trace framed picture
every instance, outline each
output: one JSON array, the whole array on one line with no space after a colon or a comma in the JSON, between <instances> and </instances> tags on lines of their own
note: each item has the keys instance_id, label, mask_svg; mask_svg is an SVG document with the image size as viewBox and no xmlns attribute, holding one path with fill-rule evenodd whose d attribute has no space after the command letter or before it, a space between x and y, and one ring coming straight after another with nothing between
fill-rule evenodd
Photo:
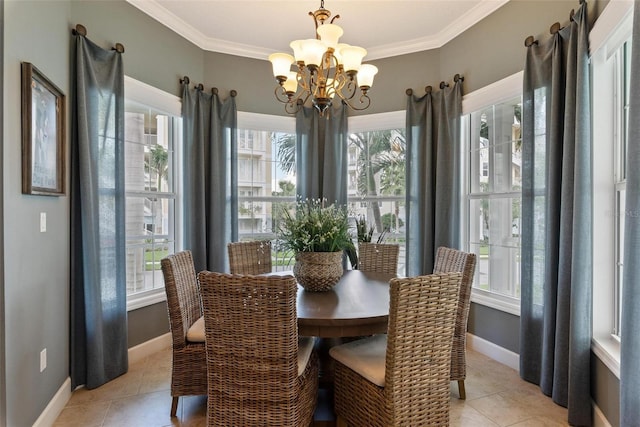
<instances>
[{"instance_id":1,"label":"framed picture","mask_svg":"<svg viewBox=\"0 0 640 427\"><path fill-rule=\"evenodd\" d=\"M22 96L22 194L51 195L65 195L65 96L60 89L49 80L31 63L22 62L22 84L21 88Z\"/></svg>"}]
</instances>

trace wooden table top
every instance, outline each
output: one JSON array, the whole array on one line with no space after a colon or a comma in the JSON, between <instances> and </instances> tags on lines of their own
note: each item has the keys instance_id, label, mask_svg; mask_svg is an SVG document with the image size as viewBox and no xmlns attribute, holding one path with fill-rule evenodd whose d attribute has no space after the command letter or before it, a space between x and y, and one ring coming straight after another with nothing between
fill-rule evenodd
<instances>
[{"instance_id":1,"label":"wooden table top","mask_svg":"<svg viewBox=\"0 0 640 427\"><path fill-rule=\"evenodd\" d=\"M367 335L386 332L389 312L389 281L394 275L353 270L345 270L344 275L332 290L323 292L312 292L306 291L298 284L297 304L298 332L301 336L335 337L346 337ZM291 274L289 271L270 274Z\"/></svg>"}]
</instances>

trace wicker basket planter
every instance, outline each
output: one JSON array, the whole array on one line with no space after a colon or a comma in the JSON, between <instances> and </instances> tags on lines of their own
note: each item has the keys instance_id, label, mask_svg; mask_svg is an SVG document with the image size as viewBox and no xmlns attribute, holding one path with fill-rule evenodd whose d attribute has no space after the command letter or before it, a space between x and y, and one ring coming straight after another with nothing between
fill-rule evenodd
<instances>
[{"instance_id":1,"label":"wicker basket planter","mask_svg":"<svg viewBox=\"0 0 640 427\"><path fill-rule=\"evenodd\" d=\"M293 273L299 283L305 290L315 292L331 290L340 279L343 274L343 264L342 266L343 251L335 252L298 252L296 255L296 261L293 269Z\"/></svg>"}]
</instances>

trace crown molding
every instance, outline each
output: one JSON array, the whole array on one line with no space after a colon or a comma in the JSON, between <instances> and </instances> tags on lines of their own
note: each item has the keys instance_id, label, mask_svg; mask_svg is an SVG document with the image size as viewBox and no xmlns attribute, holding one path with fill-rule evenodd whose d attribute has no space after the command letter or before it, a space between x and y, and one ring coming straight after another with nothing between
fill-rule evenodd
<instances>
[{"instance_id":1,"label":"crown molding","mask_svg":"<svg viewBox=\"0 0 640 427\"><path fill-rule=\"evenodd\" d=\"M209 38L166 9L154 0L126 0L127 2L170 29L204 50L245 57L264 60L274 51L263 47L249 45L213 38ZM434 36L375 46L366 47L368 51L367 60L379 59L439 48L447 43L507 3L510 0L485 0L470 9L449 27Z\"/></svg>"}]
</instances>

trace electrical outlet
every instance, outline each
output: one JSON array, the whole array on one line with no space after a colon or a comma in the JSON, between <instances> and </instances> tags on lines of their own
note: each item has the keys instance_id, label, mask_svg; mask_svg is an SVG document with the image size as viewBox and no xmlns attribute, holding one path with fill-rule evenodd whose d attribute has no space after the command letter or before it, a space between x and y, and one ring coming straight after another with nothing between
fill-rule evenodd
<instances>
[{"instance_id":1,"label":"electrical outlet","mask_svg":"<svg viewBox=\"0 0 640 427\"><path fill-rule=\"evenodd\" d=\"M41 212L40 215L40 232L46 232L46 212Z\"/></svg>"},{"instance_id":2,"label":"electrical outlet","mask_svg":"<svg viewBox=\"0 0 640 427\"><path fill-rule=\"evenodd\" d=\"M47 351L45 347L40 353L40 372L42 372L46 369L47 365Z\"/></svg>"}]
</instances>

